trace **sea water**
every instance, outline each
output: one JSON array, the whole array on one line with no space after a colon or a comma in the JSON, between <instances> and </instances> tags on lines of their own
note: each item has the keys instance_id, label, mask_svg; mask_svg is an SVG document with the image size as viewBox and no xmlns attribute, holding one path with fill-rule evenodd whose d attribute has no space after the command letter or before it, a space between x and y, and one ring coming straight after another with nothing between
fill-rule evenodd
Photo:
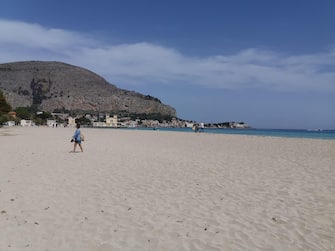
<instances>
[{"instance_id":1,"label":"sea water","mask_svg":"<svg viewBox=\"0 0 335 251\"><path fill-rule=\"evenodd\" d=\"M234 129L212 128L205 128L203 132L196 132L199 133L228 134L248 135L259 136L283 137L290 138L301 138L324 139L335 139L335 130L308 130L300 129L302 130L290 129L256 129L252 128L242 129ZM191 128L136 128L142 130L147 130L168 131L187 132L194 133Z\"/></svg>"}]
</instances>

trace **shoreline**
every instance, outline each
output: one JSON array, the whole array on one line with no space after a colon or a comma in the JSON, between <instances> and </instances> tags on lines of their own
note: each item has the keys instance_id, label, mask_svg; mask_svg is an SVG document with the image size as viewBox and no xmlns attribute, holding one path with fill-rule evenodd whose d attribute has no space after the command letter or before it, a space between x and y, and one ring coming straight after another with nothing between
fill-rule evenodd
<instances>
[{"instance_id":1,"label":"shoreline","mask_svg":"<svg viewBox=\"0 0 335 251\"><path fill-rule=\"evenodd\" d=\"M331 140L335 140L335 130L325 130L317 131L319 130L297 129L270 129L248 128L241 129L233 128L205 128L204 130L196 133L218 134L221 135L231 135L254 136L266 137L285 138L310 139ZM131 130L146 131L151 131L174 132L195 133L191 128L171 127L138 127L134 128L130 127L120 127L116 128L112 127L88 127L82 126L82 128L89 129L117 130L126 130L133 131ZM36 126L41 128L45 128L48 126ZM14 126L13 128L18 128L21 126ZM1 127L4 128L11 128L13 127ZM64 128L63 126L58 128ZM71 127L65 127L68 128L73 128Z\"/></svg>"},{"instance_id":2,"label":"shoreline","mask_svg":"<svg viewBox=\"0 0 335 251\"><path fill-rule=\"evenodd\" d=\"M253 136L283 138L309 139L331 140L335 140L335 130L324 130L320 132L318 131L312 131L305 129L260 129L254 128L240 129L218 128L206 128L201 132L196 132L199 133L223 135L232 135ZM128 130L151 131L174 132L182 133L180 132L189 133L196 133L190 128L167 128L163 127L159 128L144 128L120 128L98 127L85 127L88 128L97 129L101 129L108 130L106 129L117 130Z\"/></svg>"}]
</instances>

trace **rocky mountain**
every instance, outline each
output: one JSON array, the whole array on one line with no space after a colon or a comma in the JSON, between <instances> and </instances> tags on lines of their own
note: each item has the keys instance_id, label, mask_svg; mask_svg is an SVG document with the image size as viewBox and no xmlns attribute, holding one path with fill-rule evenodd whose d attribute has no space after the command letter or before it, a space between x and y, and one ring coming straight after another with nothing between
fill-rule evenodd
<instances>
[{"instance_id":1,"label":"rocky mountain","mask_svg":"<svg viewBox=\"0 0 335 251\"><path fill-rule=\"evenodd\" d=\"M64 109L74 111L89 111L112 112L125 111L131 113L144 113L148 114L155 113L159 113L163 115L176 116L176 110L172 107L161 103L159 99L146 95L118 88L114 85L109 83L102 77L86 69L79 67L59 62L26 61L20 62L0 64L0 87L9 103L13 108L20 107L25 107L33 105L37 106L42 110L51 112L55 109Z\"/></svg>"}]
</instances>

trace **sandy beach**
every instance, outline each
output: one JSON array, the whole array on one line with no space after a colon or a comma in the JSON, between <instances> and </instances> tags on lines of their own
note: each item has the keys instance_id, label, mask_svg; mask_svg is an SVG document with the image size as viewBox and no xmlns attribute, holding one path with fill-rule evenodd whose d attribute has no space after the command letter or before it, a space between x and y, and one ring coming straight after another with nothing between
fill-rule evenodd
<instances>
[{"instance_id":1,"label":"sandy beach","mask_svg":"<svg viewBox=\"0 0 335 251\"><path fill-rule=\"evenodd\" d=\"M302 250L335 250L335 140L297 139L253 136L184 133L176 132L81 128L85 135L84 152L70 153L73 147L70 140L75 128L16 127L0 129L0 250L67 251L111 251L174 250L178 251L247 250Z\"/></svg>"}]
</instances>

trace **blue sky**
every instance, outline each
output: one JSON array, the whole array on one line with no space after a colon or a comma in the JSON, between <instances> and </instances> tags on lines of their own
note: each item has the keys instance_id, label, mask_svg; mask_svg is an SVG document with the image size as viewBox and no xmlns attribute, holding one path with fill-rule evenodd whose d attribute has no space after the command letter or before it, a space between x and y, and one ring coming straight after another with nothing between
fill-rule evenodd
<instances>
[{"instance_id":1,"label":"blue sky","mask_svg":"<svg viewBox=\"0 0 335 251\"><path fill-rule=\"evenodd\" d=\"M243 121L256 128L314 128L335 129L335 1L311 0L255 0L251 1L245 0L168 0L100 0L92 1L66 0L53 1L41 0L2 0L0 11L0 63L30 60L60 61L84 67L97 73L118 87L151 95L176 108L178 117L191 120L209 122Z\"/></svg>"}]
</instances>

